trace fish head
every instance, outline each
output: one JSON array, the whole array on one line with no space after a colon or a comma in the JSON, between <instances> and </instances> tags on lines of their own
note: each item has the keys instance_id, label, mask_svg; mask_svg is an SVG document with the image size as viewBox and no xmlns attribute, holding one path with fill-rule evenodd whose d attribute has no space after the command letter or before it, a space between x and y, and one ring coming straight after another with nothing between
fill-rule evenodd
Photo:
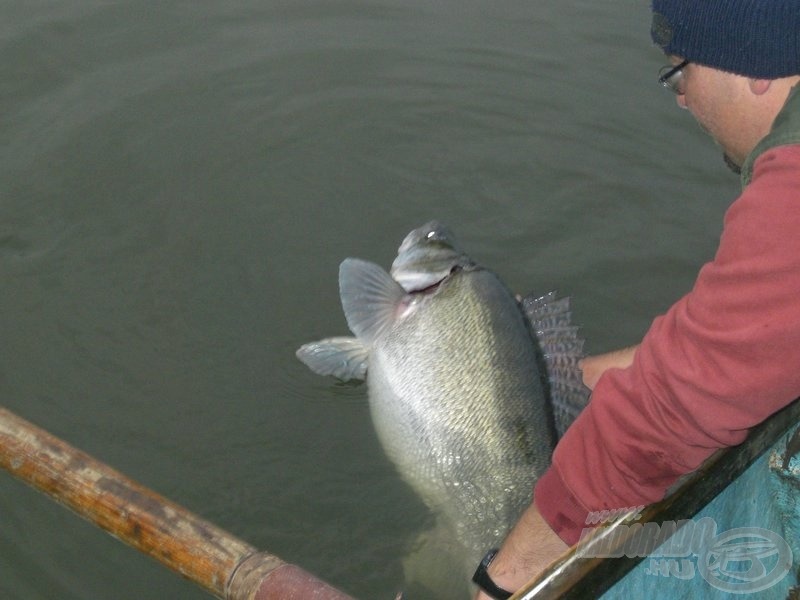
<instances>
[{"instance_id":1,"label":"fish head","mask_svg":"<svg viewBox=\"0 0 800 600\"><path fill-rule=\"evenodd\" d=\"M469 258L456 241L453 235L444 225L437 221L431 221L409 233L399 247L397 256L393 262L390 273L393 279L408 293L424 290L440 283L456 270L474 266L474 262Z\"/></svg>"}]
</instances>

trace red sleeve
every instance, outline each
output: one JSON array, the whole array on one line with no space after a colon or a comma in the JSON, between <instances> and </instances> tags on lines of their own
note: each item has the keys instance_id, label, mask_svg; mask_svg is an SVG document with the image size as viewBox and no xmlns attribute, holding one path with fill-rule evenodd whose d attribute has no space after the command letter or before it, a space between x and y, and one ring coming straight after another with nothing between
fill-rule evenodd
<instances>
[{"instance_id":1,"label":"red sleeve","mask_svg":"<svg viewBox=\"0 0 800 600\"><path fill-rule=\"evenodd\" d=\"M590 511L634 507L660 500L669 486L681 475L693 470L717 449L742 442L749 429L800 396L800 145L773 148L757 159L751 183L726 213L724 230L715 259L702 268L693 289L663 316L656 319L643 340L629 369L606 371L595 388L591 402L559 442L551 466L534 489L536 505L543 517L568 544L576 543Z\"/></svg>"}]
</instances>

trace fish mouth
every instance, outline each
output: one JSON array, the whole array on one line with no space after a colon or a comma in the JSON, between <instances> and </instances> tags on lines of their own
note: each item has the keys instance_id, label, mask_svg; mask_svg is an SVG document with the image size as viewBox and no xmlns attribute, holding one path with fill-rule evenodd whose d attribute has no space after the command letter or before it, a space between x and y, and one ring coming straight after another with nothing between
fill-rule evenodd
<instances>
[{"instance_id":1,"label":"fish mouth","mask_svg":"<svg viewBox=\"0 0 800 600\"><path fill-rule=\"evenodd\" d=\"M400 246L390 272L393 279L408 293L430 292L436 289L456 271L472 263L455 241L452 235L446 227L437 221L432 221L408 233Z\"/></svg>"},{"instance_id":2,"label":"fish mouth","mask_svg":"<svg viewBox=\"0 0 800 600\"><path fill-rule=\"evenodd\" d=\"M449 277L456 267L450 267L445 272L439 271L417 270L412 268L392 269L391 275L404 290L408 293L419 293L435 291Z\"/></svg>"},{"instance_id":3,"label":"fish mouth","mask_svg":"<svg viewBox=\"0 0 800 600\"><path fill-rule=\"evenodd\" d=\"M431 277L432 273L422 273L413 278L410 274L400 280L395 279L408 294L430 294L434 293L448 280L456 273L464 268L459 265L454 265L444 276L436 278Z\"/></svg>"}]
</instances>

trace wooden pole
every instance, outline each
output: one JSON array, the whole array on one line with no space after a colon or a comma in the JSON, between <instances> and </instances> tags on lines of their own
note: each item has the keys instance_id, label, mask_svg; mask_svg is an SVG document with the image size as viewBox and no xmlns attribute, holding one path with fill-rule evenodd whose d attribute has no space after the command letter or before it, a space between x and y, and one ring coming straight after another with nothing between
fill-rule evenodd
<instances>
[{"instance_id":1,"label":"wooden pole","mask_svg":"<svg viewBox=\"0 0 800 600\"><path fill-rule=\"evenodd\" d=\"M286 563L275 556L257 549L73 447L56 437L0 407L0 467L136 549L148 555L222 600L287 600L306 598L325 600L352 600L348 596L312 576L298 567Z\"/></svg>"}]
</instances>

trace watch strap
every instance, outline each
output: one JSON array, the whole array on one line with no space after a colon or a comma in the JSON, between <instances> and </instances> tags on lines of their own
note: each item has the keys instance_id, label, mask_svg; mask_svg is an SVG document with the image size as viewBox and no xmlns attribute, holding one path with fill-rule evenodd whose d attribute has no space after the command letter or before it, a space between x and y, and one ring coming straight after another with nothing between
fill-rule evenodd
<instances>
[{"instance_id":1,"label":"watch strap","mask_svg":"<svg viewBox=\"0 0 800 600\"><path fill-rule=\"evenodd\" d=\"M498 586L491 578L488 573L488 568L498 552L497 547L488 551L481 561L472 577L472 581L488 595L497 600L506 600L512 596L512 593Z\"/></svg>"}]
</instances>

